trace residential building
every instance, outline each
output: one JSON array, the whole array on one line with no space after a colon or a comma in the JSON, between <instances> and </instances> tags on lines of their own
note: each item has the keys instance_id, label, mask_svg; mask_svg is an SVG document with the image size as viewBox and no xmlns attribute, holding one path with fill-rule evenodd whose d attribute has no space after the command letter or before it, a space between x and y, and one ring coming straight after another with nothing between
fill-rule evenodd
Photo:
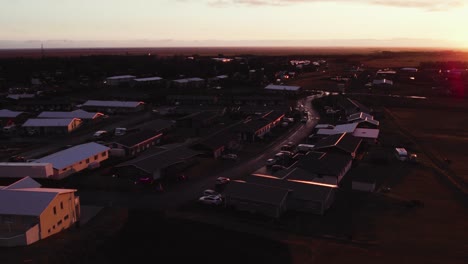
<instances>
[{"instance_id":1,"label":"residential building","mask_svg":"<svg viewBox=\"0 0 468 264\"><path fill-rule=\"evenodd\" d=\"M44 135L67 135L78 129L83 123L82 119L76 118L29 118L22 126L28 134L33 135L37 134Z\"/></svg>"}]
</instances>

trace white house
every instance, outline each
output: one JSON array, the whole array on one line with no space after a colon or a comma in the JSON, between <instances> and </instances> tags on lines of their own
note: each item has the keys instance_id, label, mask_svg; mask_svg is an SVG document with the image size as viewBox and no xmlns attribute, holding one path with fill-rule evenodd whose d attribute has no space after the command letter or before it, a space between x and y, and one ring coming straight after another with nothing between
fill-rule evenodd
<instances>
[{"instance_id":1,"label":"white house","mask_svg":"<svg viewBox=\"0 0 468 264\"><path fill-rule=\"evenodd\" d=\"M41 185L29 177L26 177L8 186L0 187L0 246L5 247L23 246L31 244L60 232L71 227L80 220L80 201L75 189L63 189L41 188Z\"/></svg>"},{"instance_id":2,"label":"white house","mask_svg":"<svg viewBox=\"0 0 468 264\"><path fill-rule=\"evenodd\" d=\"M91 169L99 166L101 162L108 159L109 155L109 150L110 148L94 142L84 143L52 154L33 161L36 163L51 163L54 170L54 174L53 179L62 179L74 173L87 169Z\"/></svg>"}]
</instances>

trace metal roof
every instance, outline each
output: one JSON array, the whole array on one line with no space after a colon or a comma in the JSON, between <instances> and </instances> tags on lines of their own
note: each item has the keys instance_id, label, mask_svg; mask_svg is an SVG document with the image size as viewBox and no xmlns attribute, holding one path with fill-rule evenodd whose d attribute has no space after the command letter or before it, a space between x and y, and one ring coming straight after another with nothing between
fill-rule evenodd
<instances>
[{"instance_id":1,"label":"metal roof","mask_svg":"<svg viewBox=\"0 0 468 264\"><path fill-rule=\"evenodd\" d=\"M36 163L52 163L55 169L62 169L93 156L109 150L110 148L99 144L94 142L87 143L75 146L69 148L52 154L41 158L34 161Z\"/></svg>"},{"instance_id":2,"label":"metal roof","mask_svg":"<svg viewBox=\"0 0 468 264\"><path fill-rule=\"evenodd\" d=\"M40 118L70 118L89 119L93 119L99 116L101 116L104 114L97 112L89 112L79 109L80 110L75 110L70 112L54 111L45 111L40 113L37 117Z\"/></svg>"},{"instance_id":3,"label":"metal roof","mask_svg":"<svg viewBox=\"0 0 468 264\"><path fill-rule=\"evenodd\" d=\"M293 91L297 91L301 89L301 87L300 86L296 86L280 85L278 85L270 84L266 86L265 89L272 90L278 90Z\"/></svg>"},{"instance_id":4,"label":"metal roof","mask_svg":"<svg viewBox=\"0 0 468 264\"><path fill-rule=\"evenodd\" d=\"M8 109L1 109L0 112L0 117L5 118L12 118L16 117L21 114L25 112L16 111L12 111Z\"/></svg>"},{"instance_id":5,"label":"metal roof","mask_svg":"<svg viewBox=\"0 0 468 264\"><path fill-rule=\"evenodd\" d=\"M137 107L142 104L144 104L144 102L140 101L110 101L92 100L88 100L81 106L90 106L109 107L119 107L132 108Z\"/></svg>"},{"instance_id":6,"label":"metal roof","mask_svg":"<svg viewBox=\"0 0 468 264\"><path fill-rule=\"evenodd\" d=\"M110 80L114 80L125 79L129 79L136 78L136 76L130 75L121 75L119 76L114 76L108 77L105 79Z\"/></svg>"},{"instance_id":7,"label":"metal roof","mask_svg":"<svg viewBox=\"0 0 468 264\"><path fill-rule=\"evenodd\" d=\"M40 188L40 184L29 177L26 177L0 190L0 215L16 215L39 216L47 207L50 203L58 194L77 191L73 189L62 189Z\"/></svg>"},{"instance_id":8,"label":"metal roof","mask_svg":"<svg viewBox=\"0 0 468 264\"><path fill-rule=\"evenodd\" d=\"M65 127L70 125L75 119L80 120L79 118L30 118L21 126L26 127Z\"/></svg>"},{"instance_id":9,"label":"metal roof","mask_svg":"<svg viewBox=\"0 0 468 264\"><path fill-rule=\"evenodd\" d=\"M323 128L318 130L316 134L323 135L332 135L346 133L352 133L356 130L358 123L351 123L347 124L343 124L337 125L332 129L327 129Z\"/></svg>"},{"instance_id":10,"label":"metal roof","mask_svg":"<svg viewBox=\"0 0 468 264\"><path fill-rule=\"evenodd\" d=\"M379 135L380 130L378 129L377 129L358 128L353 132L353 136L361 138L368 138L377 139Z\"/></svg>"},{"instance_id":11,"label":"metal roof","mask_svg":"<svg viewBox=\"0 0 468 264\"><path fill-rule=\"evenodd\" d=\"M163 80L163 78L159 77L148 77L144 78L138 78L134 79L134 81L139 82L152 81L156 81Z\"/></svg>"}]
</instances>

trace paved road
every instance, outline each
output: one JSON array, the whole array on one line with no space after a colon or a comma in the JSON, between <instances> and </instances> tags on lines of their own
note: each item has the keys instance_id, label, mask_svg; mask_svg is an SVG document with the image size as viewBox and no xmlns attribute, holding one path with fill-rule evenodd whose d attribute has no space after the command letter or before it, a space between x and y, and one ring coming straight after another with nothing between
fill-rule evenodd
<instances>
[{"instance_id":1,"label":"paved road","mask_svg":"<svg viewBox=\"0 0 468 264\"><path fill-rule=\"evenodd\" d=\"M299 103L304 105L305 110L309 111L309 122L297 124L287 133L268 145L262 150L256 153L252 153L251 157L243 156L236 165L227 170L219 172L211 172L207 171L205 175L196 179L183 182L162 193L153 193L143 192L139 193L119 192L93 191L84 190L79 192L80 197L82 204L89 204L101 206L109 206L130 208L162 210L173 209L188 203L193 202L198 198L204 189L213 189L216 177L223 176L235 179L249 174L264 166L266 160L272 157L280 150L281 146L290 141L297 143L304 142L305 138L309 135L318 121L315 117L319 115L311 108L311 101L317 96L310 96Z\"/></svg>"}]
</instances>

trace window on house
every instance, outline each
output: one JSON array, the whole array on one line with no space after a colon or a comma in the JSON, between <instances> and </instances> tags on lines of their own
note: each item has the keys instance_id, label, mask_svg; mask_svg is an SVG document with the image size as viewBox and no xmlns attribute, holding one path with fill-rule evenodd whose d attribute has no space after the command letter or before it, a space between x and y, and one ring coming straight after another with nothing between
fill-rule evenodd
<instances>
[{"instance_id":1,"label":"window on house","mask_svg":"<svg viewBox=\"0 0 468 264\"><path fill-rule=\"evenodd\" d=\"M103 157L107 156L107 152L104 152L100 155Z\"/></svg>"},{"instance_id":2,"label":"window on house","mask_svg":"<svg viewBox=\"0 0 468 264\"><path fill-rule=\"evenodd\" d=\"M86 158L86 162L88 165L90 161L89 157L87 160Z\"/></svg>"},{"instance_id":3,"label":"window on house","mask_svg":"<svg viewBox=\"0 0 468 264\"><path fill-rule=\"evenodd\" d=\"M56 207L54 205L53 210L54 215L56 215Z\"/></svg>"},{"instance_id":4,"label":"window on house","mask_svg":"<svg viewBox=\"0 0 468 264\"><path fill-rule=\"evenodd\" d=\"M98 159L98 155L95 155L94 158L96 161Z\"/></svg>"},{"instance_id":5,"label":"window on house","mask_svg":"<svg viewBox=\"0 0 468 264\"><path fill-rule=\"evenodd\" d=\"M57 226L60 226L62 224L62 220L60 220L57 222Z\"/></svg>"},{"instance_id":6,"label":"window on house","mask_svg":"<svg viewBox=\"0 0 468 264\"><path fill-rule=\"evenodd\" d=\"M69 218L68 214L64 216L64 220L68 220Z\"/></svg>"},{"instance_id":7,"label":"window on house","mask_svg":"<svg viewBox=\"0 0 468 264\"><path fill-rule=\"evenodd\" d=\"M60 202L60 208L63 209L63 202Z\"/></svg>"},{"instance_id":8,"label":"window on house","mask_svg":"<svg viewBox=\"0 0 468 264\"><path fill-rule=\"evenodd\" d=\"M51 231L51 229L48 229L48 233L52 232Z\"/></svg>"}]
</instances>

